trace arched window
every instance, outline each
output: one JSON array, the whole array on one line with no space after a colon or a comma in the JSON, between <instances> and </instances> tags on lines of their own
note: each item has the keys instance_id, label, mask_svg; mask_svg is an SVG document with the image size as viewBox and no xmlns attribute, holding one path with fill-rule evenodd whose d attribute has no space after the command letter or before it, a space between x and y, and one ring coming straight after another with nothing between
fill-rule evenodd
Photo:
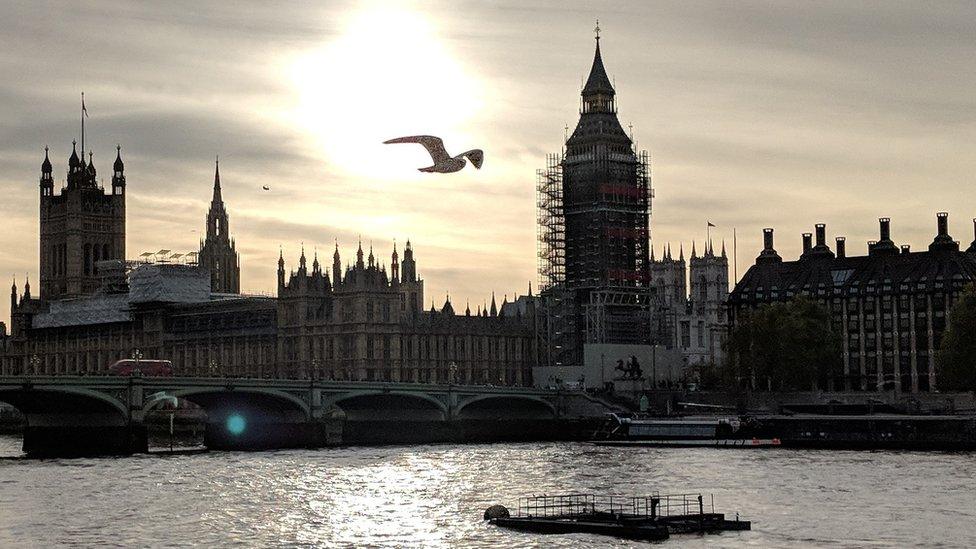
<instances>
[{"instance_id":1,"label":"arched window","mask_svg":"<svg viewBox=\"0 0 976 549\"><path fill-rule=\"evenodd\" d=\"M92 263L91 264L92 255L91 257L92 250L90 244L84 244L84 264L83 269L84 275L90 275Z\"/></svg>"},{"instance_id":2,"label":"arched window","mask_svg":"<svg viewBox=\"0 0 976 549\"><path fill-rule=\"evenodd\" d=\"M102 256L103 260L113 259L112 258L110 252L110 248L108 244L104 244L103 247L103 252Z\"/></svg>"}]
</instances>

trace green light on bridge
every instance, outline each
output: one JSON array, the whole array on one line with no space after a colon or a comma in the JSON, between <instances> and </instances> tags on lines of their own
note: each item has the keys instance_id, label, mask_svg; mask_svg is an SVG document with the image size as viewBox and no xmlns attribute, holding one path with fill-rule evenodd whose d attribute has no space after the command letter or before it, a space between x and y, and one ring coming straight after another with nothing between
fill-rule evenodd
<instances>
[{"instance_id":1,"label":"green light on bridge","mask_svg":"<svg viewBox=\"0 0 976 549\"><path fill-rule=\"evenodd\" d=\"M239 413L229 416L226 423L227 429L231 434L236 436L242 434L246 428L246 420Z\"/></svg>"}]
</instances>

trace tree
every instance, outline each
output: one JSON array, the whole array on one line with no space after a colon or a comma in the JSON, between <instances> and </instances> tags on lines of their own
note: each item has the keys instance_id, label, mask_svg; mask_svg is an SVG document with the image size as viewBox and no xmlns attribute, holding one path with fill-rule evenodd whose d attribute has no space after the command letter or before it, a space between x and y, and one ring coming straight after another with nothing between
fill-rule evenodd
<instances>
[{"instance_id":1,"label":"tree","mask_svg":"<svg viewBox=\"0 0 976 549\"><path fill-rule=\"evenodd\" d=\"M953 305L949 313L947 327L943 334L937 358L938 373L937 384L940 389L959 391L976 391L976 329L976 285L969 285Z\"/></svg>"},{"instance_id":2,"label":"tree","mask_svg":"<svg viewBox=\"0 0 976 549\"><path fill-rule=\"evenodd\" d=\"M829 312L824 306L805 297L800 297L789 301L763 305L741 317L732 330L725 346L729 359L727 376L742 384L752 380L761 388L772 390L811 390L832 372L838 370L842 363L841 340L839 335L831 329Z\"/></svg>"}]
</instances>

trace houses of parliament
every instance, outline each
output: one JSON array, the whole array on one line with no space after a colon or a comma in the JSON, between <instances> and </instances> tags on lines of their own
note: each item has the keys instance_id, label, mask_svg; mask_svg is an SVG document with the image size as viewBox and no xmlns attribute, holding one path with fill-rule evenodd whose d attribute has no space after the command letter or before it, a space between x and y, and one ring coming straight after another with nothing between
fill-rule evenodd
<instances>
[{"instance_id":1,"label":"houses of parliament","mask_svg":"<svg viewBox=\"0 0 976 549\"><path fill-rule=\"evenodd\" d=\"M73 150L68 162L66 184L56 190L53 165L46 150L40 173L39 287L34 295L28 279L20 290L14 282L10 293L11 321L9 334L0 322L0 375L103 375L114 361L126 358L170 360L176 375L459 383L530 384L535 354L535 307L531 294L476 309L456 310L449 298L439 307L425 309L424 280L419 276L413 246L407 240L402 259L394 243L388 272L370 248L367 257L360 242L354 262L344 268L337 243L329 271L313 256L310 266L303 249L295 270L287 271L284 255L278 257L277 298L240 294L240 261L223 198L218 164L215 170L212 198L206 220L206 233L194 260L126 261L125 166L119 146L113 166L110 189L99 185L92 154Z\"/></svg>"}]
</instances>

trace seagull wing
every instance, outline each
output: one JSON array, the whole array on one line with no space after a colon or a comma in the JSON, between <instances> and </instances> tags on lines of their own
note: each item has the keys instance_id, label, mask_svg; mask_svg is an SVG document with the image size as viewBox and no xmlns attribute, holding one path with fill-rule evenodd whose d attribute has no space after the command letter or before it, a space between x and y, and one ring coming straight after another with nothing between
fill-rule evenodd
<instances>
[{"instance_id":1,"label":"seagull wing","mask_svg":"<svg viewBox=\"0 0 976 549\"><path fill-rule=\"evenodd\" d=\"M424 135L418 136L408 136L389 140L384 142L384 144L411 143L415 143L420 144L426 148L435 164L437 164L450 159L450 156L444 147L443 142L439 137Z\"/></svg>"}]
</instances>

